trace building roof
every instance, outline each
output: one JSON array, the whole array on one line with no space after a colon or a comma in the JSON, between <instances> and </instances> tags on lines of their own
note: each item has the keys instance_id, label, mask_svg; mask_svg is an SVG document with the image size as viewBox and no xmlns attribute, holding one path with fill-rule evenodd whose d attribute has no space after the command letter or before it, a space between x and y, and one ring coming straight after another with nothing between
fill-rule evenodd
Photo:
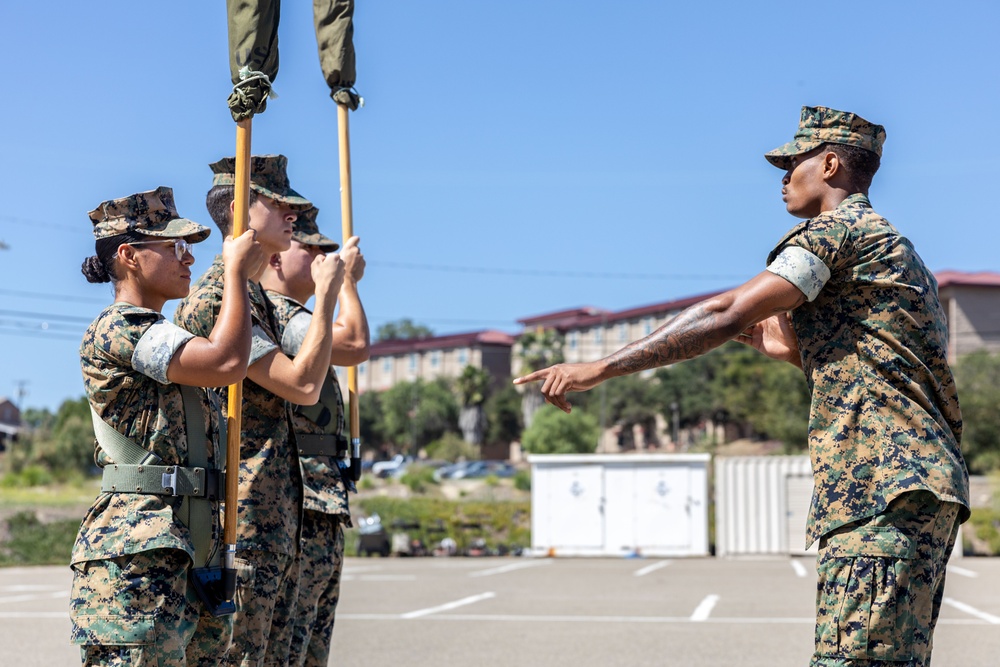
<instances>
[{"instance_id":1,"label":"building roof","mask_svg":"<svg viewBox=\"0 0 1000 667\"><path fill-rule=\"evenodd\" d=\"M709 293L617 311L608 311L592 307L571 309L538 315L518 320L526 329L538 326L564 331L577 328L584 328L598 324L602 325L635 319L667 312L678 311L704 300L722 293L722 290Z\"/></svg>"},{"instance_id":2,"label":"building roof","mask_svg":"<svg viewBox=\"0 0 1000 667\"><path fill-rule=\"evenodd\" d=\"M1000 273L988 271L972 272L967 272L952 270L946 270L935 273L935 276L938 282L939 288L954 286L969 286L1000 287Z\"/></svg>"},{"instance_id":3,"label":"building roof","mask_svg":"<svg viewBox=\"0 0 1000 667\"><path fill-rule=\"evenodd\" d=\"M515 342L515 337L504 332L493 330L486 330L472 332L411 339L402 339L381 341L372 344L369 354L373 357L452 348L473 347L490 345L508 347L512 347Z\"/></svg>"}]
</instances>

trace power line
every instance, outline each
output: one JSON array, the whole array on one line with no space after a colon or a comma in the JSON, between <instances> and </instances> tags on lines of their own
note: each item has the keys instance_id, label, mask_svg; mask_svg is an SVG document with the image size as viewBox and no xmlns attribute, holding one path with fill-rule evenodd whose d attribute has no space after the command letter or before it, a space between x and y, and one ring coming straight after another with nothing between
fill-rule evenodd
<instances>
[{"instance_id":1,"label":"power line","mask_svg":"<svg viewBox=\"0 0 1000 667\"><path fill-rule=\"evenodd\" d=\"M23 311L0 310L0 315L6 315L10 316L30 318L46 320L60 320L66 322L77 322L89 324L93 321L93 318L66 315L51 313L38 313Z\"/></svg>"},{"instance_id":2,"label":"power line","mask_svg":"<svg viewBox=\"0 0 1000 667\"><path fill-rule=\"evenodd\" d=\"M636 280L741 280L746 278L746 274L673 274L561 271L534 269L512 269L497 267L481 267L423 264L375 260L367 262L371 266L398 269L460 273L527 276L536 277L611 279Z\"/></svg>"},{"instance_id":3,"label":"power line","mask_svg":"<svg viewBox=\"0 0 1000 667\"><path fill-rule=\"evenodd\" d=\"M0 294L18 297L56 301L77 302L108 303L108 299L102 299L94 297L84 297L71 295L44 293L4 289L0 289Z\"/></svg>"}]
</instances>

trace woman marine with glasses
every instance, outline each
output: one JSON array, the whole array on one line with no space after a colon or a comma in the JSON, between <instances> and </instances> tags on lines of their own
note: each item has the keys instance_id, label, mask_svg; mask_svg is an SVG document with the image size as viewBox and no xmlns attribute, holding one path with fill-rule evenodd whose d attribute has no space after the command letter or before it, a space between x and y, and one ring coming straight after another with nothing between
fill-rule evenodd
<instances>
[{"instance_id":1,"label":"woman marine with glasses","mask_svg":"<svg viewBox=\"0 0 1000 667\"><path fill-rule=\"evenodd\" d=\"M199 599L191 570L209 565L220 543L218 479L209 473L221 467L220 421L212 393L185 387L216 387L239 382L245 375L251 347L251 318L246 282L266 261L253 232L224 242L225 286L217 323L207 338L197 337L169 322L160 312L166 301L187 296L191 279L192 245L205 239L211 230L177 215L171 189L163 188L104 202L89 214L96 240L96 254L84 260L82 271L90 282L112 282L115 301L101 312L85 333L81 347L81 365L98 441L94 460L103 468L102 491L84 518L72 553L73 585L70 604L73 643L80 645L84 665L219 665L228 650L232 632L231 616L213 616Z\"/></svg>"}]
</instances>

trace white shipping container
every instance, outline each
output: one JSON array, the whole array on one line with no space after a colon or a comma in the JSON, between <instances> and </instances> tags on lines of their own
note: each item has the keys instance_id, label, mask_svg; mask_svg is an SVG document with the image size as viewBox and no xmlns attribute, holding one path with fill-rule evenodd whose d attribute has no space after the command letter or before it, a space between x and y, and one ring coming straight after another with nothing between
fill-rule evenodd
<instances>
[{"instance_id":1,"label":"white shipping container","mask_svg":"<svg viewBox=\"0 0 1000 667\"><path fill-rule=\"evenodd\" d=\"M805 530L813 488L811 464L808 456L763 456L759 457L717 457L714 462L715 470L716 556L746 555L796 555L817 552L815 543L807 552L805 548Z\"/></svg>"},{"instance_id":2,"label":"white shipping container","mask_svg":"<svg viewBox=\"0 0 1000 667\"><path fill-rule=\"evenodd\" d=\"M532 467L532 549L537 555L582 556L620 556L633 554L647 556L695 556L708 554L707 506L708 454L668 454L596 455L529 455L528 460Z\"/></svg>"}]
</instances>

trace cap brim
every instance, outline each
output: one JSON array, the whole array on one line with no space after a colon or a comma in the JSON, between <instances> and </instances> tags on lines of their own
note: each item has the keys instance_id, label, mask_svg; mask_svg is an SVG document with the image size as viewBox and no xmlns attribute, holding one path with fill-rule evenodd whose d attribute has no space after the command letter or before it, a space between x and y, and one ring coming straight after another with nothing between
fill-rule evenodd
<instances>
[{"instance_id":1,"label":"cap brim","mask_svg":"<svg viewBox=\"0 0 1000 667\"><path fill-rule=\"evenodd\" d=\"M167 222L159 229L144 228L137 230L145 235L167 238L183 238L189 242L194 243L200 242L204 240L211 234L211 229L188 219L181 218L177 218Z\"/></svg>"},{"instance_id":2,"label":"cap brim","mask_svg":"<svg viewBox=\"0 0 1000 667\"><path fill-rule=\"evenodd\" d=\"M251 182L250 188L259 194L286 205L295 210L305 210L313 207L312 203L290 188L284 193L278 193L255 184Z\"/></svg>"},{"instance_id":3,"label":"cap brim","mask_svg":"<svg viewBox=\"0 0 1000 667\"><path fill-rule=\"evenodd\" d=\"M787 171L791 166L791 158L808 152L822 145L825 142L817 141L793 140L765 154L765 158L774 166Z\"/></svg>"},{"instance_id":4,"label":"cap brim","mask_svg":"<svg viewBox=\"0 0 1000 667\"><path fill-rule=\"evenodd\" d=\"M292 238L300 243L318 247L326 252L336 251L340 247L337 242L320 233L307 234L296 232L292 234Z\"/></svg>"}]
</instances>

